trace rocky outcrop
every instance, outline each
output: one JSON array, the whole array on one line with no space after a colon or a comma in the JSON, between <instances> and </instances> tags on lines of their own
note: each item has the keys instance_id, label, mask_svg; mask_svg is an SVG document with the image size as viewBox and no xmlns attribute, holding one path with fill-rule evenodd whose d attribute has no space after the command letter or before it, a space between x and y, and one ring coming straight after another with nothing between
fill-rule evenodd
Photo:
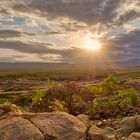
<instances>
[{"instance_id":1,"label":"rocky outcrop","mask_svg":"<svg viewBox=\"0 0 140 140\"><path fill-rule=\"evenodd\" d=\"M86 129L87 129L83 123L75 117L66 113L58 112L51 112L53 113L38 114L34 116L30 119L33 124L38 128L40 129L43 134L46 140L54 139L55 140L86 140Z\"/></svg>"},{"instance_id":2,"label":"rocky outcrop","mask_svg":"<svg viewBox=\"0 0 140 140\"><path fill-rule=\"evenodd\" d=\"M0 140L86 140L87 133L87 128L82 121L81 121L77 118L73 116L63 112L40 113L21 113L18 108L17 111L10 106L15 106L13 105L1 105L0 108L6 112L5 115L1 116L0 123ZM3 109L7 108L6 109L6 110Z\"/></svg>"},{"instance_id":3,"label":"rocky outcrop","mask_svg":"<svg viewBox=\"0 0 140 140\"><path fill-rule=\"evenodd\" d=\"M90 123L89 118L87 115L81 114L77 116L77 117L80 121L84 123L84 124L88 129L90 127Z\"/></svg>"},{"instance_id":4,"label":"rocky outcrop","mask_svg":"<svg viewBox=\"0 0 140 140\"><path fill-rule=\"evenodd\" d=\"M124 118L120 123L120 125L121 129L118 129L119 131L117 131L110 127L106 127L103 129L100 128L95 125L94 121L89 121L88 116L82 114L75 117L67 113L63 112L40 113L25 113L21 112L19 108L17 106L9 104L3 104L5 105L0 105L0 140L123 140L128 137L128 140L140 140L140 115L136 115L138 116ZM121 135L116 134L120 131L124 133L126 137L121 137Z\"/></svg>"}]
</instances>

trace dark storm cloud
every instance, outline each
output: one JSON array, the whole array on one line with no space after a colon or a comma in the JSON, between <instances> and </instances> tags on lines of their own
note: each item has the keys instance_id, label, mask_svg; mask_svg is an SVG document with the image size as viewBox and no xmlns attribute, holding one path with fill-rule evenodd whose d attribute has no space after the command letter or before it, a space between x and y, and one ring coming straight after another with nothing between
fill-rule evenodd
<instances>
[{"instance_id":1,"label":"dark storm cloud","mask_svg":"<svg viewBox=\"0 0 140 140\"><path fill-rule=\"evenodd\" d=\"M53 19L63 17L67 17L71 19L73 19L77 21L87 23L85 24L91 25L99 23L103 23L103 24L107 25L114 22L118 22L114 20L117 18L120 20L119 21L119 23L122 23L127 20L132 20L130 19L136 18L139 13L135 12L135 10L125 11L127 12L119 15L121 17L118 18L118 12L119 7L121 9L123 4L129 2L126 0L76 0L78 1L72 0L38 0L25 0L24 3L19 3L15 4L13 8L22 12L27 12L31 13L34 11L38 11L38 13L44 17L51 19ZM129 1L130 4L133 2Z\"/></svg>"}]
</instances>

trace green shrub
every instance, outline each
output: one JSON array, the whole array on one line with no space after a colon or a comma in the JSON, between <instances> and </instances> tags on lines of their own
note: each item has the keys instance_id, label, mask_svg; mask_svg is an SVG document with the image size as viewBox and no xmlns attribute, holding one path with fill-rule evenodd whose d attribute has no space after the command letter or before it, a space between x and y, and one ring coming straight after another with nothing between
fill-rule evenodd
<instances>
[{"instance_id":1,"label":"green shrub","mask_svg":"<svg viewBox=\"0 0 140 140\"><path fill-rule=\"evenodd\" d=\"M127 89L122 89L117 92L120 94L118 94L120 98L121 102L122 105L126 105L129 104L127 105L138 106L139 104L138 95L138 91L133 88L125 88Z\"/></svg>"},{"instance_id":2,"label":"green shrub","mask_svg":"<svg viewBox=\"0 0 140 140\"><path fill-rule=\"evenodd\" d=\"M3 103L9 102L8 99L4 98L0 98L0 104L5 104Z\"/></svg>"},{"instance_id":3,"label":"green shrub","mask_svg":"<svg viewBox=\"0 0 140 140\"><path fill-rule=\"evenodd\" d=\"M44 96L45 92L45 90L39 90L41 89L37 90L36 89L35 94L32 99L34 105L35 104L36 104L41 101L43 96Z\"/></svg>"},{"instance_id":4,"label":"green shrub","mask_svg":"<svg viewBox=\"0 0 140 140\"><path fill-rule=\"evenodd\" d=\"M109 109L113 109L114 106L112 100L110 99L108 99L106 105L107 103L107 108Z\"/></svg>"},{"instance_id":5,"label":"green shrub","mask_svg":"<svg viewBox=\"0 0 140 140\"><path fill-rule=\"evenodd\" d=\"M103 81L100 85L99 87L100 89L98 90L102 93L105 93L110 94L114 92L115 91L118 84L118 83L115 77L111 75L111 76L108 77L104 80Z\"/></svg>"},{"instance_id":6,"label":"green shrub","mask_svg":"<svg viewBox=\"0 0 140 140\"><path fill-rule=\"evenodd\" d=\"M138 99L138 94L136 90L131 88L130 91L129 96L129 100L130 104L134 106L138 106L139 102Z\"/></svg>"},{"instance_id":7,"label":"green shrub","mask_svg":"<svg viewBox=\"0 0 140 140\"><path fill-rule=\"evenodd\" d=\"M43 111L47 111L51 110L49 108L50 104L56 100L61 102L65 102L65 106L70 114L72 111L72 109L73 103L76 98L74 99L73 95L78 95L79 90L78 86L74 83L71 83L59 84L52 82L49 81L49 83L46 90L37 90L35 95L32 100L32 102L33 100L31 109L37 111L41 112Z\"/></svg>"}]
</instances>

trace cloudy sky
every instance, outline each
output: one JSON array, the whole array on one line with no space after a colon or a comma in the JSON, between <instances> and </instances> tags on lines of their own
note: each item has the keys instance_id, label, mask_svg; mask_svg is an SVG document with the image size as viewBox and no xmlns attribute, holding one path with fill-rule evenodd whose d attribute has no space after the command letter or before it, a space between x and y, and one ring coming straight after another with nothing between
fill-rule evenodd
<instances>
[{"instance_id":1,"label":"cloudy sky","mask_svg":"<svg viewBox=\"0 0 140 140\"><path fill-rule=\"evenodd\" d=\"M111 63L126 62L131 63L140 62L140 0L0 0L0 62L49 62L58 63L62 62L71 63L104 62ZM99 44L100 48L98 50Z\"/></svg>"}]
</instances>

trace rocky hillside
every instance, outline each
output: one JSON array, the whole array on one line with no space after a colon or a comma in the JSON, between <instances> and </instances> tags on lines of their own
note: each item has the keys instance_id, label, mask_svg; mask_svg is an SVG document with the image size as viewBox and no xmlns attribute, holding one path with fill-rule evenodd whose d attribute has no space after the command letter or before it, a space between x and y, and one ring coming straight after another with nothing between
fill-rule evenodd
<instances>
[{"instance_id":1,"label":"rocky hillside","mask_svg":"<svg viewBox=\"0 0 140 140\"><path fill-rule=\"evenodd\" d=\"M82 114L75 117L67 113L62 112L40 113L24 113L19 110L17 106L9 104L2 104L4 105L0 105L0 140L126 140L124 139L133 140L140 140L140 115L132 117L128 117L121 120L119 124L120 128L116 130L110 127L106 127L102 129L96 126L94 121L90 121L87 116Z\"/></svg>"}]
</instances>

